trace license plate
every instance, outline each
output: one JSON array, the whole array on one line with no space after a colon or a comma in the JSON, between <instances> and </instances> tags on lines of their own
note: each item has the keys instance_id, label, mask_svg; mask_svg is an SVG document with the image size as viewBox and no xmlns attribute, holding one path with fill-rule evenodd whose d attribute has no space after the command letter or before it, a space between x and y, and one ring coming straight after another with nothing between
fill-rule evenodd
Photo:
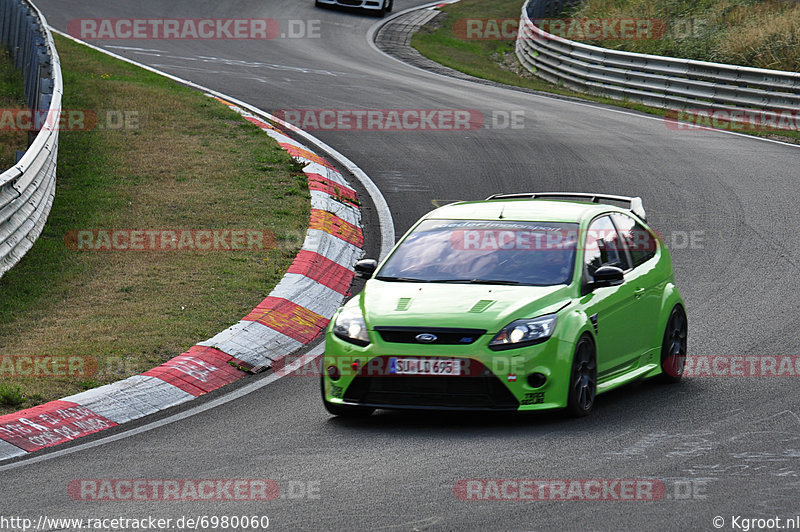
<instances>
[{"instance_id":1,"label":"license plate","mask_svg":"<svg viewBox=\"0 0 800 532\"><path fill-rule=\"evenodd\" d=\"M459 359L445 358L418 358L420 357L409 358L391 357L390 362L389 373L397 375L451 375L456 376L461 375L461 367Z\"/></svg>"}]
</instances>

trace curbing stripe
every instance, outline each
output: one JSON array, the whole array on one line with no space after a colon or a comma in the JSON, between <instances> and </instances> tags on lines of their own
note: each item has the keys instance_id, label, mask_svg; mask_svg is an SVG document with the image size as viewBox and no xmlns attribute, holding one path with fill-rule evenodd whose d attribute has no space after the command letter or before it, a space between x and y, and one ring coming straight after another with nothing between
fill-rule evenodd
<instances>
[{"instance_id":1,"label":"curbing stripe","mask_svg":"<svg viewBox=\"0 0 800 532\"><path fill-rule=\"evenodd\" d=\"M313 251L331 260L340 264L355 264L356 260L361 256L362 250L358 247L345 241L335 237L329 233L318 229L309 229L306 234L306 239L301 249L307 251Z\"/></svg>"},{"instance_id":2,"label":"curbing stripe","mask_svg":"<svg viewBox=\"0 0 800 532\"><path fill-rule=\"evenodd\" d=\"M355 206L358 200L355 191L317 174L306 172L308 179L308 183L310 191L318 191L323 192L341 201L347 201Z\"/></svg>"},{"instance_id":3,"label":"curbing stripe","mask_svg":"<svg viewBox=\"0 0 800 532\"><path fill-rule=\"evenodd\" d=\"M119 424L125 423L182 403L195 397L174 386L154 377L142 375L136 375L126 379L72 396L64 399L72 401Z\"/></svg>"},{"instance_id":4,"label":"curbing stripe","mask_svg":"<svg viewBox=\"0 0 800 532\"><path fill-rule=\"evenodd\" d=\"M307 175L319 175L326 179L333 181L345 188L353 190L349 184L339 172L322 165L312 162L305 166L304 171Z\"/></svg>"},{"instance_id":5,"label":"curbing stripe","mask_svg":"<svg viewBox=\"0 0 800 532\"><path fill-rule=\"evenodd\" d=\"M58 400L18 412L0 417L0 434L3 440L27 452L32 452L63 443L116 426L116 423L76 403L64 400Z\"/></svg>"},{"instance_id":6,"label":"curbing stripe","mask_svg":"<svg viewBox=\"0 0 800 532\"><path fill-rule=\"evenodd\" d=\"M257 372L270 367L272 360L302 348L303 343L258 322L250 321L241 321L199 345L212 346L252 366L253 370Z\"/></svg>"},{"instance_id":7,"label":"curbing stripe","mask_svg":"<svg viewBox=\"0 0 800 532\"><path fill-rule=\"evenodd\" d=\"M332 170L335 170L331 163L322 157L317 155L305 148L293 143L283 142L284 143L279 143L291 156L310 163L312 162L326 167Z\"/></svg>"},{"instance_id":8,"label":"curbing stripe","mask_svg":"<svg viewBox=\"0 0 800 532\"><path fill-rule=\"evenodd\" d=\"M242 320L257 322L282 333L304 344L311 343L328 325L329 319L306 308L292 301L277 297L269 296L247 316Z\"/></svg>"},{"instance_id":9,"label":"curbing stripe","mask_svg":"<svg viewBox=\"0 0 800 532\"><path fill-rule=\"evenodd\" d=\"M255 372L268 368L274 360L281 359L319 336L346 294L354 276L353 265L362 255L363 236L357 194L330 162L279 131L269 123L216 95L208 94L231 108L272 137L293 157L306 163L304 169L311 193L311 214L305 240L292 266L273 292L243 320L167 362L140 375L9 415L0 417L0 461L85 436L178 405L244 377L242 367ZM340 154L330 150L369 187L376 188L367 176ZM146 69L195 87L192 83L129 60L120 58ZM315 140L311 136L277 119L280 124ZM78 42L118 58L120 57L73 38ZM382 233L386 222L381 218Z\"/></svg>"},{"instance_id":10,"label":"curbing stripe","mask_svg":"<svg viewBox=\"0 0 800 532\"><path fill-rule=\"evenodd\" d=\"M281 281L270 294L270 297L289 300L315 314L327 319L331 318L340 305L336 300L342 300L342 294L309 277L288 272Z\"/></svg>"},{"instance_id":11,"label":"curbing stripe","mask_svg":"<svg viewBox=\"0 0 800 532\"><path fill-rule=\"evenodd\" d=\"M188 351L155 368L142 374L158 378L181 389L182 390L195 396L200 396L244 377L245 373L228 364L234 358L212 347L202 346L194 346Z\"/></svg>"},{"instance_id":12,"label":"curbing stripe","mask_svg":"<svg viewBox=\"0 0 800 532\"><path fill-rule=\"evenodd\" d=\"M27 454L27 452L3 440L0 440L0 461L6 460Z\"/></svg>"},{"instance_id":13,"label":"curbing stripe","mask_svg":"<svg viewBox=\"0 0 800 532\"><path fill-rule=\"evenodd\" d=\"M329 212L319 209L312 209L309 228L321 230L327 232L332 235L358 247L362 247L364 242L362 233L360 227L356 226L345 221Z\"/></svg>"},{"instance_id":14,"label":"curbing stripe","mask_svg":"<svg viewBox=\"0 0 800 532\"><path fill-rule=\"evenodd\" d=\"M360 227L360 223L361 219L360 212L357 208L352 205L335 200L330 194L315 190L310 190L311 200L311 210L320 210L328 212L345 222L354 227Z\"/></svg>"},{"instance_id":15,"label":"curbing stripe","mask_svg":"<svg viewBox=\"0 0 800 532\"><path fill-rule=\"evenodd\" d=\"M329 259L318 253L309 251L301 250L290 267L287 273L303 275L326 286L327 287L343 295L347 295L354 276L354 272Z\"/></svg>"}]
</instances>

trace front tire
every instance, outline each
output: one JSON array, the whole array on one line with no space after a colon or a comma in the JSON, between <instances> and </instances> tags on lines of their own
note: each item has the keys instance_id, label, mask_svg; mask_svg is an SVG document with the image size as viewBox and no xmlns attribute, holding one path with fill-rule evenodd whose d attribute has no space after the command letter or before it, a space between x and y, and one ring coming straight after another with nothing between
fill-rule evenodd
<instances>
[{"instance_id":1,"label":"front tire","mask_svg":"<svg viewBox=\"0 0 800 532\"><path fill-rule=\"evenodd\" d=\"M661 352L661 363L662 373L659 380L665 383L676 383L680 381L684 372L687 353L687 343L688 325L685 313L681 306L676 305L671 312L664 335Z\"/></svg>"},{"instance_id":2,"label":"front tire","mask_svg":"<svg viewBox=\"0 0 800 532\"><path fill-rule=\"evenodd\" d=\"M595 349L594 344L588 336L584 335L580 339L575 349L570 377L570 381L567 410L572 417L585 417L592 412L596 399L597 377L597 369Z\"/></svg>"},{"instance_id":3,"label":"front tire","mask_svg":"<svg viewBox=\"0 0 800 532\"><path fill-rule=\"evenodd\" d=\"M374 408L349 405L344 405L331 403L326 399L324 389L324 376L321 376L320 382L321 386L321 391L323 403L325 408L330 414L341 417L354 418L361 418L370 416L374 412Z\"/></svg>"}]
</instances>

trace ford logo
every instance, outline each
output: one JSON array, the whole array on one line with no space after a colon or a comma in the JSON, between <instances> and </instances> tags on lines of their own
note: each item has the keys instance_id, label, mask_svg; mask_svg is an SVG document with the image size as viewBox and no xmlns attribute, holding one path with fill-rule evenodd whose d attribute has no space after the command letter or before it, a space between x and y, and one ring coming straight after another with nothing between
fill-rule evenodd
<instances>
[{"instance_id":1,"label":"ford logo","mask_svg":"<svg viewBox=\"0 0 800 532\"><path fill-rule=\"evenodd\" d=\"M423 333L416 336L416 340L422 343L430 343L435 342L438 338L436 335L428 333Z\"/></svg>"}]
</instances>

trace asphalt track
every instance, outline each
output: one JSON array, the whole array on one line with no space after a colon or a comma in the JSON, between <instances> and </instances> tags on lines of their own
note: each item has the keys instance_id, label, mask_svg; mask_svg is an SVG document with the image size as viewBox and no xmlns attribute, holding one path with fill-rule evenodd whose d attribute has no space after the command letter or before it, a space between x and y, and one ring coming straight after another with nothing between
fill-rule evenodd
<instances>
[{"instance_id":1,"label":"asphalt track","mask_svg":"<svg viewBox=\"0 0 800 532\"><path fill-rule=\"evenodd\" d=\"M67 517L179 517L183 515L269 515L271 528L282 530L636 530L713 529L712 518L722 515L729 530L732 517L790 517L800 514L800 400L796 378L695 378L671 387L644 382L600 397L597 411L589 419L569 420L555 414L509 417L460 415L381 413L361 422L332 419L321 407L316 377L286 377L236 400L185 419L108 444L3 471L0 515ZM53 26L64 31L69 20L86 17L197 18L205 17L321 20L320 38L204 41L179 40L95 42L120 54L215 89L269 111L284 109L475 109L485 114L523 110L525 128L419 132L331 131L314 134L356 162L380 187L390 206L399 235L438 201L483 198L492 193L539 190L591 191L642 196L651 222L671 242L677 280L688 307L691 355L794 355L800 353L797 310L800 195L797 185L799 148L721 133L672 131L662 120L626 112L446 78L403 65L371 48L365 36L377 19L365 14L314 8L312 0L83 2L74 0L42 0L37 3ZM77 502L68 496L69 481L96 478L194 479L267 478L280 482L320 481L319 499L283 497L271 502ZM461 501L452 492L457 480L476 478L589 479L662 479L667 495L657 502L578 501ZM682 246L691 232L703 238L692 246ZM396 11L422 2L396 0ZM366 227L373 249L380 236ZM687 499L685 487L700 488Z\"/></svg>"}]
</instances>

